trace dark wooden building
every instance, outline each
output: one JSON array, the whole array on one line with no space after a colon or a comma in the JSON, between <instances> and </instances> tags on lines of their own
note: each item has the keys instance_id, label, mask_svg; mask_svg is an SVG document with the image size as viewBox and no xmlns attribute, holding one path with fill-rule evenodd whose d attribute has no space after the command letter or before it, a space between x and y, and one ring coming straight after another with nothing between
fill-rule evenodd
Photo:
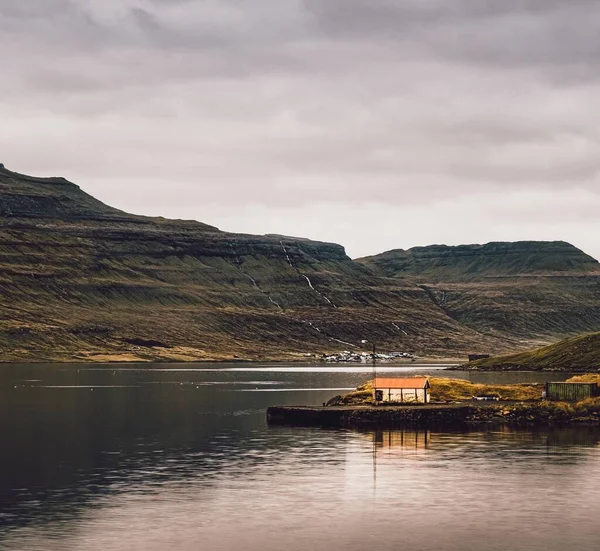
<instances>
[{"instance_id":1,"label":"dark wooden building","mask_svg":"<svg viewBox=\"0 0 600 551\"><path fill-rule=\"evenodd\" d=\"M546 399L550 400L565 401L576 401L595 397L599 395L597 383L571 382L546 382Z\"/></svg>"}]
</instances>

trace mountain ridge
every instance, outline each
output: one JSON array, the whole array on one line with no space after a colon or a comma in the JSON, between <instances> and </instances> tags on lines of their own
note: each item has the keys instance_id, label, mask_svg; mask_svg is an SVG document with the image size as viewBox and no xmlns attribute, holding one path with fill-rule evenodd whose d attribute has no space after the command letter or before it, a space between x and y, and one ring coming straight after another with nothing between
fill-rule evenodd
<instances>
[{"instance_id":1,"label":"mountain ridge","mask_svg":"<svg viewBox=\"0 0 600 551\"><path fill-rule=\"evenodd\" d=\"M462 349L468 341L485 341L501 347L500 339L485 337L446 318L417 286L386 281L350 259L341 245L279 236L259 236L226 233L201 223L142 217L116 211L91 197L74 185L61 183L40 188L30 179L2 169L0 179L0 358L5 361L75 360L79 361L231 359L235 355L249 359L270 358L300 358L307 353L319 353L351 347L359 349L362 337L376 338L380 346L412 350Z\"/></svg>"},{"instance_id":2,"label":"mountain ridge","mask_svg":"<svg viewBox=\"0 0 600 551\"><path fill-rule=\"evenodd\" d=\"M361 347L363 338L376 342L379 350L398 350L439 357L460 357L474 350L503 352L600 326L600 297L591 296L586 276L578 284L572 272L568 274L568 302L556 301L562 287L545 299L538 278L532 278L526 311L530 330L496 305L489 285L478 280L477 297L491 296L492 303L479 305L474 316L465 315L455 305L452 286L464 283L434 281L415 275L389 276L377 266L351 260L341 245L273 234L257 235L228 233L200 222L131 215L100 202L63 178L36 179L0 168L0 361L184 361L240 358L253 359L302 359L307 355Z\"/></svg>"},{"instance_id":3,"label":"mountain ridge","mask_svg":"<svg viewBox=\"0 0 600 551\"><path fill-rule=\"evenodd\" d=\"M445 280L454 279L458 280L493 276L548 273L558 273L575 271L590 272L600 272L600 264L597 260L571 244L563 241L518 241L516 242L491 242L484 244L478 244L451 246L445 245L435 245L411 248L407 250L397 249L366 257L355 259L359 263L374 268L387 276L396 277L402 275L422 275Z\"/></svg>"},{"instance_id":4,"label":"mountain ridge","mask_svg":"<svg viewBox=\"0 0 600 551\"><path fill-rule=\"evenodd\" d=\"M543 242L524 241L512 243L500 242L478 245L418 247L407 251L395 250L357 260L380 275L400 281L411 281L424 290L449 316L467 326L486 332L508 332L523 339L533 334L547 340L565 335L597 330L600 326L600 262L565 241Z\"/></svg>"}]
</instances>

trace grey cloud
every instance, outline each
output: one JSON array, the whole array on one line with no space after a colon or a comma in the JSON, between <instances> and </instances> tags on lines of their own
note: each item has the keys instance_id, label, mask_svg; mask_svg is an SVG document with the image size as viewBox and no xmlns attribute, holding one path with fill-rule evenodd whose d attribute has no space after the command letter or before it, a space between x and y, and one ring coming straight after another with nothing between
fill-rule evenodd
<instances>
[{"instance_id":1,"label":"grey cloud","mask_svg":"<svg viewBox=\"0 0 600 551\"><path fill-rule=\"evenodd\" d=\"M577 188L600 197L600 114L596 108L600 90L600 4L594 0L508 0L501 2L477 0L85 0L0 0L0 60L4 77L0 82L0 119L7 132L0 132L0 160L16 170L66 175L111 204L157 215L168 205L170 216L197 203L202 218L204 205L222 205L241 214L249 203L275 210L291 205L309 212L317 205L337 206L331 222L344 217L344 208L358 209L367 196L370 201L400 210L434 204L448 198L476 198L482 205L493 204L505 193L527 190L560 195ZM555 203L550 204L548 221L558 214ZM545 215L531 203L536 219Z\"/></svg>"},{"instance_id":2,"label":"grey cloud","mask_svg":"<svg viewBox=\"0 0 600 551\"><path fill-rule=\"evenodd\" d=\"M401 2L382 0L363 2L359 0L336 0L332 1L306 0L307 7L312 11L324 32L346 39L371 42L375 36L384 41L393 41L409 55L421 52L434 57L501 65L536 65L541 69L573 63L586 63L597 68L600 49L600 5L593 0L580 0L573 2L534 0L509 0L502 2L486 2L465 0L431 1L412 0Z\"/></svg>"},{"instance_id":3,"label":"grey cloud","mask_svg":"<svg viewBox=\"0 0 600 551\"><path fill-rule=\"evenodd\" d=\"M69 11L72 5L69 0L30 0L27 2L16 2L9 0L0 0L0 15L3 16L13 18L31 19L49 17Z\"/></svg>"},{"instance_id":4,"label":"grey cloud","mask_svg":"<svg viewBox=\"0 0 600 551\"><path fill-rule=\"evenodd\" d=\"M504 2L485 2L469 0L405 0L401 2L388 0L315 0L274 2L263 0L248 3L226 0L219 2L190 1L185 2L81 1L54 0L30 2L23 6L10 0L1 0L0 14L25 20L42 22L48 37L76 42L83 48L95 46L101 39L105 48L143 46L157 47L165 50L182 48L199 49L210 45L221 48L221 55L256 53L286 53L292 62L294 41L311 41L320 45L326 55L311 58L313 67L326 60L328 50L337 56L344 41L355 42L357 48L377 46L399 58L419 56L508 65L535 65L597 64L600 45L600 5L593 0L578 0L571 2L532 0L508 0Z\"/></svg>"}]
</instances>

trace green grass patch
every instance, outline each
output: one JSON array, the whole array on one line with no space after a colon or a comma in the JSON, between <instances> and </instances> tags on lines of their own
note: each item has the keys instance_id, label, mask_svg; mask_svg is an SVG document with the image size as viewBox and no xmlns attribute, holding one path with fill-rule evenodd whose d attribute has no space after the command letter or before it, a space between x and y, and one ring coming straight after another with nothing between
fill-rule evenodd
<instances>
[{"instance_id":1,"label":"green grass patch","mask_svg":"<svg viewBox=\"0 0 600 551\"><path fill-rule=\"evenodd\" d=\"M600 371L600 332L571 337L555 344L517 354L499 356L468 363L463 367L470 370L496 370L508 369L562 371Z\"/></svg>"}]
</instances>

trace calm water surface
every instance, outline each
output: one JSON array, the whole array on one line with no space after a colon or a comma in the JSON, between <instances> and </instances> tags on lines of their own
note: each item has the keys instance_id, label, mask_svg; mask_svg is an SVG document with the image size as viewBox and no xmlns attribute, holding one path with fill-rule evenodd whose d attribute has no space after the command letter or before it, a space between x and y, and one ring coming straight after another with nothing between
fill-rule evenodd
<instances>
[{"instance_id":1,"label":"calm water surface","mask_svg":"<svg viewBox=\"0 0 600 551\"><path fill-rule=\"evenodd\" d=\"M5 550L318 550L419 550L428 551L545 550L596 550L600 548L600 432L594 429L452 433L402 431L362 432L265 426L265 408L275 404L318 404L370 377L369 368L211 365L160 366L153 367L0 365L0 549ZM487 382L544 381L546 375L521 373L497 374L447 373L452 376ZM412 366L396 371L439 375L435 368Z\"/></svg>"}]
</instances>

